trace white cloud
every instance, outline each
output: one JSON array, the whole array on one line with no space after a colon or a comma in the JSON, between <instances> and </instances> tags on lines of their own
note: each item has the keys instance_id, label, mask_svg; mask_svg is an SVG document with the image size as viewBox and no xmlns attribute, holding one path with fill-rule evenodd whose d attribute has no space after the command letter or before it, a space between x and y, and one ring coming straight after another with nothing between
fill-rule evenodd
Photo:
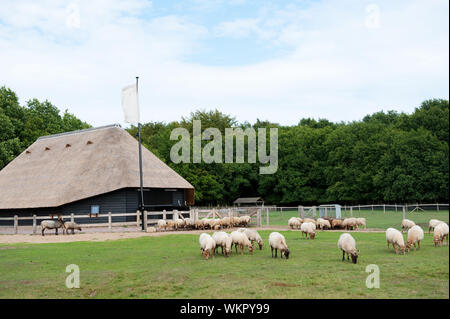
<instances>
[{"instance_id":1,"label":"white cloud","mask_svg":"<svg viewBox=\"0 0 450 319\"><path fill-rule=\"evenodd\" d=\"M7 2L0 13L0 85L6 84L17 92L22 101L29 98L48 99L58 106L95 125L122 122L123 118L120 102L121 88L133 81L136 75L140 75L140 88L141 118L147 121L166 121L177 120L198 108L218 108L222 111L252 122L259 118L287 124L297 123L301 117L324 117L334 121L358 119L369 113L384 109L411 111L423 100L429 98L448 98L448 1L379 1L380 26L372 29L365 27L367 2L359 4L349 1L330 1L301 8L292 5L275 9L269 6L261 9L258 16L219 22L214 27L196 24L190 17L171 14L147 19L141 14L152 10L151 1L75 1L80 13L80 28L66 28L67 1L48 1L38 6L31 2ZM224 37L264 41L265 45L288 50L286 54L258 63L230 67L212 66L189 62L190 54L202 51L206 45L214 45L214 37Z\"/></svg>"}]
</instances>

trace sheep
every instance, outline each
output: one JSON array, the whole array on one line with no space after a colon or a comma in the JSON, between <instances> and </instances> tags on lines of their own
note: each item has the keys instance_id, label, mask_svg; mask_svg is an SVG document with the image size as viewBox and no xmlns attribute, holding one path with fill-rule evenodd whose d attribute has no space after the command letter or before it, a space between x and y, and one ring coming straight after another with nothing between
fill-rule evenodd
<instances>
[{"instance_id":1,"label":"sheep","mask_svg":"<svg viewBox=\"0 0 450 319\"><path fill-rule=\"evenodd\" d=\"M389 245L391 243L393 247L396 254L398 254L398 249L399 247L401 252L404 256L405 252L405 246L404 239L402 233L398 230L394 228L388 228L386 231L386 239L387 243L388 251L390 250Z\"/></svg>"},{"instance_id":2,"label":"sheep","mask_svg":"<svg viewBox=\"0 0 450 319\"><path fill-rule=\"evenodd\" d=\"M148 227L147 230L148 233L153 233L157 231L157 229L155 227L151 226L152 227Z\"/></svg>"},{"instance_id":3,"label":"sheep","mask_svg":"<svg viewBox=\"0 0 450 319\"><path fill-rule=\"evenodd\" d=\"M240 218L238 217L233 216L232 219L232 226L235 227L240 225Z\"/></svg>"},{"instance_id":4,"label":"sheep","mask_svg":"<svg viewBox=\"0 0 450 319\"><path fill-rule=\"evenodd\" d=\"M299 229L303 221L301 218L295 217L291 217L288 221L288 226L292 229L297 228L295 229Z\"/></svg>"},{"instance_id":5,"label":"sheep","mask_svg":"<svg viewBox=\"0 0 450 319\"><path fill-rule=\"evenodd\" d=\"M239 217L240 221L240 225L246 227L250 223L251 219L251 217L247 215Z\"/></svg>"},{"instance_id":6,"label":"sheep","mask_svg":"<svg viewBox=\"0 0 450 319\"><path fill-rule=\"evenodd\" d=\"M185 218L184 221L184 226L186 229L190 229L194 228L194 220L191 218Z\"/></svg>"},{"instance_id":7,"label":"sheep","mask_svg":"<svg viewBox=\"0 0 450 319\"><path fill-rule=\"evenodd\" d=\"M304 218L303 221L303 223L310 222L314 224L315 225L316 225L316 221L314 219L308 218Z\"/></svg>"},{"instance_id":8,"label":"sheep","mask_svg":"<svg viewBox=\"0 0 450 319\"><path fill-rule=\"evenodd\" d=\"M447 247L448 245L449 228L448 225L444 222L440 222L434 229L434 244L436 247L439 243L441 247L442 246L445 236L447 240Z\"/></svg>"},{"instance_id":9,"label":"sheep","mask_svg":"<svg viewBox=\"0 0 450 319\"><path fill-rule=\"evenodd\" d=\"M163 229L166 230L167 228L167 222L165 220L161 219L162 220L158 220L157 224L158 228L158 231L162 231Z\"/></svg>"},{"instance_id":10,"label":"sheep","mask_svg":"<svg viewBox=\"0 0 450 319\"><path fill-rule=\"evenodd\" d=\"M331 223L332 228L335 229L339 229L343 228L343 220L339 219L333 219Z\"/></svg>"},{"instance_id":11,"label":"sheep","mask_svg":"<svg viewBox=\"0 0 450 319\"><path fill-rule=\"evenodd\" d=\"M352 261L355 265L360 252L356 247L356 243L353 237L348 233L343 233L339 238L337 245L340 250L342 250L343 254L342 257L342 261L345 261L345 254L347 254L347 260L349 260L349 255L351 256L352 260Z\"/></svg>"},{"instance_id":12,"label":"sheep","mask_svg":"<svg viewBox=\"0 0 450 319\"><path fill-rule=\"evenodd\" d=\"M431 219L429 222L429 226L428 233L432 232L430 231L433 230L434 230L437 225L441 223L442 223L442 221L435 219Z\"/></svg>"},{"instance_id":13,"label":"sheep","mask_svg":"<svg viewBox=\"0 0 450 319\"><path fill-rule=\"evenodd\" d=\"M344 229L349 230L353 230L355 229L357 225L357 221L356 218L352 217L348 218L345 218L343 221L342 225Z\"/></svg>"},{"instance_id":14,"label":"sheep","mask_svg":"<svg viewBox=\"0 0 450 319\"><path fill-rule=\"evenodd\" d=\"M220 229L221 225L220 227L220 219L210 219L208 224L209 224L210 229Z\"/></svg>"},{"instance_id":15,"label":"sheep","mask_svg":"<svg viewBox=\"0 0 450 319\"><path fill-rule=\"evenodd\" d=\"M230 235L232 239L232 243L234 244L236 249L236 254L237 252L237 246L239 245L241 252L241 254L243 254L244 248L245 245L248 249L249 253L252 254L253 252L253 246L252 244L245 233L237 231L233 231Z\"/></svg>"},{"instance_id":16,"label":"sheep","mask_svg":"<svg viewBox=\"0 0 450 319\"><path fill-rule=\"evenodd\" d=\"M215 250L216 244L214 240L209 234L203 233L199 236L199 241L202 253L202 256L207 260L211 253L213 260L215 255Z\"/></svg>"},{"instance_id":17,"label":"sheep","mask_svg":"<svg viewBox=\"0 0 450 319\"><path fill-rule=\"evenodd\" d=\"M331 225L329 221L325 219L321 218L318 218L316 222L318 228L322 229L322 230L326 228L328 229L331 228Z\"/></svg>"},{"instance_id":18,"label":"sheep","mask_svg":"<svg viewBox=\"0 0 450 319\"><path fill-rule=\"evenodd\" d=\"M356 218L356 227L359 228L359 226L364 226L364 229L366 229L366 219L364 218Z\"/></svg>"},{"instance_id":19,"label":"sheep","mask_svg":"<svg viewBox=\"0 0 450 319\"><path fill-rule=\"evenodd\" d=\"M260 250L262 250L263 245L263 241L261 237L257 231L253 229L241 228L239 228L238 231L245 233L250 241L251 241L252 246L254 241L258 243Z\"/></svg>"},{"instance_id":20,"label":"sheep","mask_svg":"<svg viewBox=\"0 0 450 319\"><path fill-rule=\"evenodd\" d=\"M403 219L401 224L402 232L405 231L409 230L411 228L416 225L414 222L408 219Z\"/></svg>"},{"instance_id":21,"label":"sheep","mask_svg":"<svg viewBox=\"0 0 450 319\"><path fill-rule=\"evenodd\" d=\"M222 228L231 228L232 224L232 218L230 217L225 217L223 218L222 218L220 223L221 223Z\"/></svg>"},{"instance_id":22,"label":"sheep","mask_svg":"<svg viewBox=\"0 0 450 319\"><path fill-rule=\"evenodd\" d=\"M167 229L170 230L174 229L176 228L176 224L174 220L168 220L167 223Z\"/></svg>"},{"instance_id":23,"label":"sheep","mask_svg":"<svg viewBox=\"0 0 450 319\"><path fill-rule=\"evenodd\" d=\"M176 219L174 220L175 224L175 230L182 229L184 228L185 224L184 220L182 219Z\"/></svg>"},{"instance_id":24,"label":"sheep","mask_svg":"<svg viewBox=\"0 0 450 319\"><path fill-rule=\"evenodd\" d=\"M216 244L216 250L220 246L225 257L227 257L231 254L232 248L232 244L233 244L231 236L226 233L226 232L221 231L219 232L215 232L212 237L214 240Z\"/></svg>"},{"instance_id":25,"label":"sheep","mask_svg":"<svg viewBox=\"0 0 450 319\"><path fill-rule=\"evenodd\" d=\"M58 235L58 228L62 228L64 224L64 221L62 217L58 217L58 219L56 220L43 220L41 223L42 236L44 236L44 233L45 229L55 229L55 235Z\"/></svg>"},{"instance_id":26,"label":"sheep","mask_svg":"<svg viewBox=\"0 0 450 319\"><path fill-rule=\"evenodd\" d=\"M290 252L286 243L285 237L281 234L278 232L272 232L269 236L269 244L271 248L272 256L273 259L274 257L273 251L275 248L275 258L277 258L277 250L280 250L280 258L282 259L284 255L287 260L289 257Z\"/></svg>"},{"instance_id":27,"label":"sheep","mask_svg":"<svg viewBox=\"0 0 450 319\"><path fill-rule=\"evenodd\" d=\"M72 234L74 234L74 230L76 229L80 231L82 231L81 227L77 224L74 222L64 222L63 227L63 235L65 231L66 234L68 234L70 229L71 231L72 229Z\"/></svg>"},{"instance_id":28,"label":"sheep","mask_svg":"<svg viewBox=\"0 0 450 319\"><path fill-rule=\"evenodd\" d=\"M308 239L308 235L309 235L309 239L314 239L315 235L316 228L315 224L314 224L310 222L306 222L301 225L302 237L303 239L303 234L305 234L305 239Z\"/></svg>"},{"instance_id":29,"label":"sheep","mask_svg":"<svg viewBox=\"0 0 450 319\"><path fill-rule=\"evenodd\" d=\"M406 250L409 252L411 245L415 245L414 246L416 252L416 242L418 246L418 249L420 249L420 242L424 237L424 233L421 227L417 225L415 225L408 230L408 236L406 246Z\"/></svg>"}]
</instances>

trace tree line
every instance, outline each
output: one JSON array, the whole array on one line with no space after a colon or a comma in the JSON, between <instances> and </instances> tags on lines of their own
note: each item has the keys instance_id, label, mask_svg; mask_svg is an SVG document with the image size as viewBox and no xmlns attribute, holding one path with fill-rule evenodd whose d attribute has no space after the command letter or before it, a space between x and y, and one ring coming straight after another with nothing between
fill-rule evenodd
<instances>
[{"instance_id":1,"label":"tree line","mask_svg":"<svg viewBox=\"0 0 450 319\"><path fill-rule=\"evenodd\" d=\"M286 205L329 203L355 204L361 203L449 202L449 100L433 99L425 101L410 114L391 111L374 113L366 116L360 121L334 123L325 119L301 119L297 125L285 126L257 119L255 123L238 123L235 117L216 110L209 111L199 110L180 120L167 123L161 122L149 122L142 125L142 144L194 186L196 205L211 205L230 204L238 197L262 196L267 204ZM260 163L173 163L170 159L171 148L178 141L170 139L171 131L178 127L186 128L192 134L192 120L201 120L202 131L209 127L218 128L224 136L225 128L236 127L247 128L278 127L278 170L274 175L259 175ZM25 106L20 106L16 94L3 86L0 90L0 170L40 136L91 127L66 111L61 117L58 109L48 101L29 100ZM137 136L137 127L132 126L126 130L133 136ZM203 146L209 141L202 141Z\"/></svg>"}]
</instances>

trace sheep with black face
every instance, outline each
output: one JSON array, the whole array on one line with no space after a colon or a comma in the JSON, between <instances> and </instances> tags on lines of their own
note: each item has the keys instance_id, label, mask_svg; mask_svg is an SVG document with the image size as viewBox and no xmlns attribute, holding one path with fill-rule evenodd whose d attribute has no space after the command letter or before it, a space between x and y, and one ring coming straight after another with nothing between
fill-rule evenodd
<instances>
[{"instance_id":1,"label":"sheep with black face","mask_svg":"<svg viewBox=\"0 0 450 319\"><path fill-rule=\"evenodd\" d=\"M269 244L271 248L272 256L273 259L274 257L273 251L275 250L275 258L277 258L277 251L280 250L280 258L283 258L283 254L287 260L289 257L290 252L286 243L285 237L281 234L278 232L272 232L269 236Z\"/></svg>"},{"instance_id":2,"label":"sheep with black face","mask_svg":"<svg viewBox=\"0 0 450 319\"><path fill-rule=\"evenodd\" d=\"M347 260L349 260L349 256L351 256L352 260L352 261L355 265L357 263L357 259L359 255L359 251L356 247L356 243L353 237L348 233L343 233L339 238L337 245L340 250L342 250L343 254L342 257L342 261L345 261L345 254L347 254Z\"/></svg>"}]
</instances>

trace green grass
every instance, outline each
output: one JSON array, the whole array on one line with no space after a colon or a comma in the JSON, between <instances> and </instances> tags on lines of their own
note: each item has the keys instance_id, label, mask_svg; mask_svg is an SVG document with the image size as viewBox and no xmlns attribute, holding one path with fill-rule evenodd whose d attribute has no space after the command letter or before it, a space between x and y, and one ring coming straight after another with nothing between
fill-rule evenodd
<instances>
[{"instance_id":1,"label":"green grass","mask_svg":"<svg viewBox=\"0 0 450 319\"><path fill-rule=\"evenodd\" d=\"M270 231L260 231L265 243L262 251L258 250L252 255L232 255L229 259L219 255L213 260L202 260L197 234L172 235L101 242L81 242L50 244L28 244L0 245L0 298L449 298L449 250L447 246L434 248L431 235L426 234L421 250L402 256L387 251L384 233L352 233L361 252L357 265L341 261L341 254L336 245L340 232L319 232L315 240L302 240L298 231L283 231L292 254L290 260L272 259L267 240ZM81 289L69 289L65 287L66 266L73 263L80 267L81 277ZM367 289L365 283L367 274L365 270L368 264L379 265L381 285L380 289Z\"/></svg>"},{"instance_id":2,"label":"green grass","mask_svg":"<svg viewBox=\"0 0 450 319\"><path fill-rule=\"evenodd\" d=\"M390 227L394 227L399 229L402 219L402 212L400 207L398 212L387 210L384 214L383 210L367 210L367 209L359 211L358 209L353 209L353 217L366 217L366 224L368 228L376 228L384 230ZM430 219L438 219L449 223L449 211L447 210L434 211L433 209L425 212L420 211L407 214L406 218L413 220L415 223L420 225L424 230L428 230L428 223ZM298 210L294 209L290 210L283 210L283 212L277 211L269 211L269 225L287 225L289 218L294 217L298 217ZM345 212L343 209L340 216L343 218L350 217L350 211ZM263 225L266 225L266 216L264 212L262 220ZM319 214L317 210L317 215Z\"/></svg>"}]
</instances>

